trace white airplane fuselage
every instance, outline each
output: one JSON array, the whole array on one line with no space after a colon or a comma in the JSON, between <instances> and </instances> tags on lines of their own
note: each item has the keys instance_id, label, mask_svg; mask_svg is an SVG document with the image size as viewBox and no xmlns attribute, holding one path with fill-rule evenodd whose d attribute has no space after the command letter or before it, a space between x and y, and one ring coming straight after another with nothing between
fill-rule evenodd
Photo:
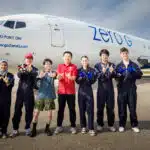
<instances>
[{"instance_id":1,"label":"white airplane fuselage","mask_svg":"<svg viewBox=\"0 0 150 150\"><path fill-rule=\"evenodd\" d=\"M110 60L116 63L120 61L120 54L119 52L121 47L125 47L129 49L131 59L137 62L137 58L143 56L150 57L150 41L146 40L126 34L104 28L86 23L65 18L45 15L26 14L22 15L14 15L10 16L0 17L0 57L3 58L8 59L10 65L15 66L18 64L23 63L24 56L27 52L31 52L35 55L34 60L34 64L40 67L44 58L49 58L53 60L55 66L62 62L62 55L65 50L70 50L73 54L73 62L79 65L80 63L80 59L82 55L86 55L90 58L90 63L93 65L99 61L99 51L104 48L108 49L110 52Z\"/></svg>"}]
</instances>

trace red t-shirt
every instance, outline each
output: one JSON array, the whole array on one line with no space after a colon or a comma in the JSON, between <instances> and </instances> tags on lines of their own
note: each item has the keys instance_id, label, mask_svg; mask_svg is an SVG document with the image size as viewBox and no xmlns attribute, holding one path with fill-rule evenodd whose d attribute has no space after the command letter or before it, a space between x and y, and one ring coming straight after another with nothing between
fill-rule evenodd
<instances>
[{"instance_id":1,"label":"red t-shirt","mask_svg":"<svg viewBox=\"0 0 150 150\"><path fill-rule=\"evenodd\" d=\"M59 64L57 69L57 73L61 75L62 75L63 78L60 80L59 79L58 88L58 94L75 94L75 81L73 80L68 79L68 76L67 78L66 74L70 74L72 76L77 76L77 66L73 64L66 65L64 64Z\"/></svg>"}]
</instances>

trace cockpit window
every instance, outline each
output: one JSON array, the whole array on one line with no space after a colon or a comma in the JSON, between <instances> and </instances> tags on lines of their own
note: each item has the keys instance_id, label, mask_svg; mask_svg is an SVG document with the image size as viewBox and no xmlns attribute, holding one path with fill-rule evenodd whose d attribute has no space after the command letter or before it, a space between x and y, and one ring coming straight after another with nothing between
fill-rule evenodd
<instances>
[{"instance_id":1,"label":"cockpit window","mask_svg":"<svg viewBox=\"0 0 150 150\"><path fill-rule=\"evenodd\" d=\"M17 22L16 25L15 29L16 27L16 29L21 28L25 28L26 27L26 23L24 22Z\"/></svg>"},{"instance_id":2,"label":"cockpit window","mask_svg":"<svg viewBox=\"0 0 150 150\"><path fill-rule=\"evenodd\" d=\"M5 27L13 29L14 27L15 21L6 21L6 23L4 25Z\"/></svg>"}]
</instances>

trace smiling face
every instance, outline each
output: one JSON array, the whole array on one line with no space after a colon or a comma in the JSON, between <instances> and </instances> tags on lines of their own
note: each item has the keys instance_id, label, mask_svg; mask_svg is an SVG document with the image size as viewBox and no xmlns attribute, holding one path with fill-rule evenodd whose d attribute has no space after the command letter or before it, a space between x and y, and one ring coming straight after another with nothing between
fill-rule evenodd
<instances>
[{"instance_id":1,"label":"smiling face","mask_svg":"<svg viewBox=\"0 0 150 150\"><path fill-rule=\"evenodd\" d=\"M33 59L31 58L26 58L25 60L25 64L28 65L32 65L33 61Z\"/></svg>"},{"instance_id":2,"label":"smiling face","mask_svg":"<svg viewBox=\"0 0 150 150\"><path fill-rule=\"evenodd\" d=\"M121 58L125 61L128 61L129 59L129 53L126 51L120 53Z\"/></svg>"},{"instance_id":3,"label":"smiling face","mask_svg":"<svg viewBox=\"0 0 150 150\"><path fill-rule=\"evenodd\" d=\"M84 57L81 59L81 63L84 68L87 68L89 64L89 62L88 58Z\"/></svg>"},{"instance_id":4,"label":"smiling face","mask_svg":"<svg viewBox=\"0 0 150 150\"><path fill-rule=\"evenodd\" d=\"M1 62L0 65L0 70L2 71L6 71L8 68L8 64L5 62Z\"/></svg>"},{"instance_id":5,"label":"smiling face","mask_svg":"<svg viewBox=\"0 0 150 150\"><path fill-rule=\"evenodd\" d=\"M44 68L46 72L50 71L52 67L52 64L48 61L46 61L44 65Z\"/></svg>"},{"instance_id":6,"label":"smiling face","mask_svg":"<svg viewBox=\"0 0 150 150\"><path fill-rule=\"evenodd\" d=\"M101 56L101 60L103 63L107 63L109 59L109 56L106 54L104 52Z\"/></svg>"},{"instance_id":7,"label":"smiling face","mask_svg":"<svg viewBox=\"0 0 150 150\"><path fill-rule=\"evenodd\" d=\"M65 65L66 64L70 64L72 59L72 57L69 53L65 53L63 57Z\"/></svg>"}]
</instances>

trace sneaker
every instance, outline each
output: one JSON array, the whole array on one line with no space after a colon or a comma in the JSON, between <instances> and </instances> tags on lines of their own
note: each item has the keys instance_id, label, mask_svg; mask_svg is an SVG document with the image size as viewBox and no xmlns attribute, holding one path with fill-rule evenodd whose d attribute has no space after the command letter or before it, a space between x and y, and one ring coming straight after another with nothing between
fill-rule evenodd
<instances>
[{"instance_id":1,"label":"sneaker","mask_svg":"<svg viewBox=\"0 0 150 150\"><path fill-rule=\"evenodd\" d=\"M19 135L19 131L17 130L13 130L12 134L10 134L10 137L13 138Z\"/></svg>"},{"instance_id":2,"label":"sneaker","mask_svg":"<svg viewBox=\"0 0 150 150\"><path fill-rule=\"evenodd\" d=\"M98 125L97 127L97 131L103 131L103 127Z\"/></svg>"},{"instance_id":3,"label":"sneaker","mask_svg":"<svg viewBox=\"0 0 150 150\"><path fill-rule=\"evenodd\" d=\"M138 127L134 127L132 128L133 132L138 133L140 132L140 129Z\"/></svg>"},{"instance_id":4,"label":"sneaker","mask_svg":"<svg viewBox=\"0 0 150 150\"><path fill-rule=\"evenodd\" d=\"M124 132L125 131L124 127L119 127L119 132Z\"/></svg>"},{"instance_id":5,"label":"sneaker","mask_svg":"<svg viewBox=\"0 0 150 150\"><path fill-rule=\"evenodd\" d=\"M6 139L7 138L7 134L2 134L2 139Z\"/></svg>"},{"instance_id":6,"label":"sneaker","mask_svg":"<svg viewBox=\"0 0 150 150\"><path fill-rule=\"evenodd\" d=\"M91 136L95 136L96 134L94 130L89 130L90 137Z\"/></svg>"},{"instance_id":7,"label":"sneaker","mask_svg":"<svg viewBox=\"0 0 150 150\"><path fill-rule=\"evenodd\" d=\"M86 132L86 128L82 128L81 131L82 134L85 134Z\"/></svg>"},{"instance_id":8,"label":"sneaker","mask_svg":"<svg viewBox=\"0 0 150 150\"><path fill-rule=\"evenodd\" d=\"M31 129L29 128L30 129L26 129L26 131L25 135L27 136L31 136Z\"/></svg>"},{"instance_id":9,"label":"sneaker","mask_svg":"<svg viewBox=\"0 0 150 150\"><path fill-rule=\"evenodd\" d=\"M77 132L76 128L72 127L70 130L72 134L76 134Z\"/></svg>"},{"instance_id":10,"label":"sneaker","mask_svg":"<svg viewBox=\"0 0 150 150\"><path fill-rule=\"evenodd\" d=\"M109 131L114 132L116 132L116 128L112 126L112 127L107 128L109 129Z\"/></svg>"},{"instance_id":11,"label":"sneaker","mask_svg":"<svg viewBox=\"0 0 150 150\"><path fill-rule=\"evenodd\" d=\"M56 134L60 134L59 133L63 132L63 128L61 127L57 127L54 133Z\"/></svg>"}]
</instances>

